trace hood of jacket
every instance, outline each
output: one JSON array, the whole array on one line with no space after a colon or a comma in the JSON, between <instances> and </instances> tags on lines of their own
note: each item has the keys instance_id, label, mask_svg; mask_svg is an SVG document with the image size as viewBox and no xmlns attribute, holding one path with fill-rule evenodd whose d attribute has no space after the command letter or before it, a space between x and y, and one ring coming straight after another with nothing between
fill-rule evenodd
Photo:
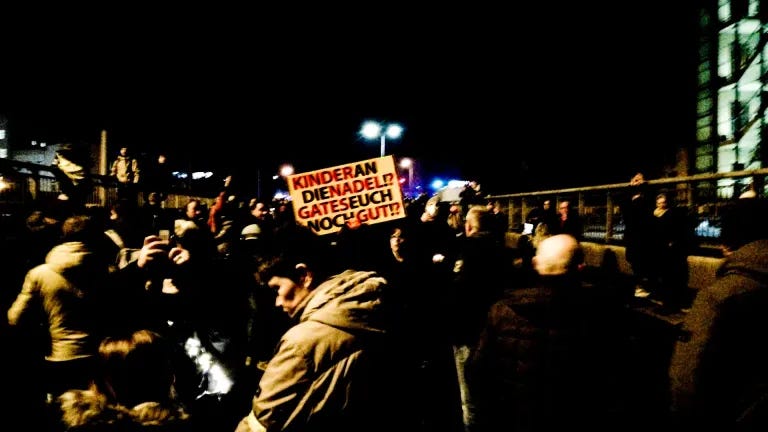
<instances>
[{"instance_id":1,"label":"hood of jacket","mask_svg":"<svg viewBox=\"0 0 768 432\"><path fill-rule=\"evenodd\" d=\"M723 276L729 274L739 274L747 276L763 283L768 283L768 250L768 239L754 241L747 244L734 251L725 261L718 271L718 276Z\"/></svg>"},{"instance_id":2,"label":"hood of jacket","mask_svg":"<svg viewBox=\"0 0 768 432\"><path fill-rule=\"evenodd\" d=\"M108 258L102 255L107 251L98 252L87 246L85 243L73 241L60 244L52 248L46 256L45 262L48 267L55 272L61 274L68 279L89 278L95 278L108 272Z\"/></svg>"},{"instance_id":3,"label":"hood of jacket","mask_svg":"<svg viewBox=\"0 0 768 432\"><path fill-rule=\"evenodd\" d=\"M381 298L387 281L374 272L364 271L347 270L325 281L315 289L301 315L300 321L314 321L349 331L360 332L383 333L385 328L385 315Z\"/></svg>"}]
</instances>

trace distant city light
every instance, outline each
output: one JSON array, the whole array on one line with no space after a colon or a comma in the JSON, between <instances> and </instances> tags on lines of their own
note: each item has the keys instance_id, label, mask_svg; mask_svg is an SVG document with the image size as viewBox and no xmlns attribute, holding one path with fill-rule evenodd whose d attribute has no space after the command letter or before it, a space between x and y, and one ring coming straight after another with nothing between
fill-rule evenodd
<instances>
[{"instance_id":1,"label":"distant city light","mask_svg":"<svg viewBox=\"0 0 768 432\"><path fill-rule=\"evenodd\" d=\"M197 171L199 172L193 172L192 174L192 178L193 180L197 180L205 178L209 178L213 176L213 173L209 171L207 172L201 172Z\"/></svg>"},{"instance_id":2,"label":"distant city light","mask_svg":"<svg viewBox=\"0 0 768 432\"><path fill-rule=\"evenodd\" d=\"M468 182L465 180L451 180L447 183L446 187L453 188L465 187Z\"/></svg>"},{"instance_id":3,"label":"distant city light","mask_svg":"<svg viewBox=\"0 0 768 432\"><path fill-rule=\"evenodd\" d=\"M274 200L290 200L290 195L285 191L279 190L277 191L276 191L273 197Z\"/></svg>"}]
</instances>

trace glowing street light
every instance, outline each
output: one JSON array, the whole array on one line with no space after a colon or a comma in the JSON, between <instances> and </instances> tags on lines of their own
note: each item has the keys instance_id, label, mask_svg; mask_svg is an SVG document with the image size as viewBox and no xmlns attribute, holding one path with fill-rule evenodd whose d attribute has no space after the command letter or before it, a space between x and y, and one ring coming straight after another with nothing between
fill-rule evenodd
<instances>
[{"instance_id":1,"label":"glowing street light","mask_svg":"<svg viewBox=\"0 0 768 432\"><path fill-rule=\"evenodd\" d=\"M272 179L277 180L282 177L282 178L286 178L294 173L294 168L292 165L288 164L283 164L279 169L278 173L274 175L273 175Z\"/></svg>"},{"instance_id":2,"label":"glowing street light","mask_svg":"<svg viewBox=\"0 0 768 432\"><path fill-rule=\"evenodd\" d=\"M373 139L380 138L381 157L385 156L385 149L386 137L393 139L399 138L403 132L403 127L398 124L394 123L389 124L385 127L380 123L373 121L368 121L364 123L360 132L366 139Z\"/></svg>"},{"instance_id":3,"label":"glowing street light","mask_svg":"<svg viewBox=\"0 0 768 432\"><path fill-rule=\"evenodd\" d=\"M288 177L294 173L294 168L293 166L289 164L285 164L280 167L280 176L284 177Z\"/></svg>"}]
</instances>

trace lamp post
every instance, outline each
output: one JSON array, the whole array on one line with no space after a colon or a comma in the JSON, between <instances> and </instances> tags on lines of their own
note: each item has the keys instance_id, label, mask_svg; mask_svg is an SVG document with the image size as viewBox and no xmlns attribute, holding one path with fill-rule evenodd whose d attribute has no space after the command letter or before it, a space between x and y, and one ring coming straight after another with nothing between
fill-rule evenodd
<instances>
[{"instance_id":1,"label":"lamp post","mask_svg":"<svg viewBox=\"0 0 768 432\"><path fill-rule=\"evenodd\" d=\"M380 123L373 121L368 121L363 124L360 132L366 139L373 139L380 138L380 153L381 157L385 157L386 137L393 139L399 138L402 135L403 127L396 123L392 123L385 126Z\"/></svg>"},{"instance_id":2,"label":"lamp post","mask_svg":"<svg viewBox=\"0 0 768 432\"><path fill-rule=\"evenodd\" d=\"M400 162L400 167L408 170L408 189L412 192L414 188L413 183L413 179L414 161L409 158L403 158Z\"/></svg>"}]
</instances>

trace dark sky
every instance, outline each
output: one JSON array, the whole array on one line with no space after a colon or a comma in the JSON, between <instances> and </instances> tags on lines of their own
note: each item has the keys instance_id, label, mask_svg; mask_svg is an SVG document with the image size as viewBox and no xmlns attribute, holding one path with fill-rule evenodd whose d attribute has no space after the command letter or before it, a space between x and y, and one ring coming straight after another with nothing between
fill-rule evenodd
<instances>
[{"instance_id":1,"label":"dark sky","mask_svg":"<svg viewBox=\"0 0 768 432\"><path fill-rule=\"evenodd\" d=\"M9 140L18 147L35 138L52 142L78 140L97 141L100 129L107 129L111 150L123 145L148 153L167 151L177 163L189 162L196 168L247 173L276 171L279 164L289 161L302 171L379 156L379 145L357 136L364 119L400 122L406 129L401 140L387 142L388 153L416 158L422 177L443 173L465 178L477 178L495 193L627 181L636 168L653 172L673 157L670 149L692 139L692 81L694 77L695 29L689 9L671 9L661 17L653 6L630 3L608 11L572 6L560 10L438 11L426 17L398 17L392 22L347 21L269 27L268 16L255 20L223 18L208 26L157 21L144 25L109 25L71 35L65 31L23 41L11 53L0 109L9 119Z\"/></svg>"}]
</instances>

